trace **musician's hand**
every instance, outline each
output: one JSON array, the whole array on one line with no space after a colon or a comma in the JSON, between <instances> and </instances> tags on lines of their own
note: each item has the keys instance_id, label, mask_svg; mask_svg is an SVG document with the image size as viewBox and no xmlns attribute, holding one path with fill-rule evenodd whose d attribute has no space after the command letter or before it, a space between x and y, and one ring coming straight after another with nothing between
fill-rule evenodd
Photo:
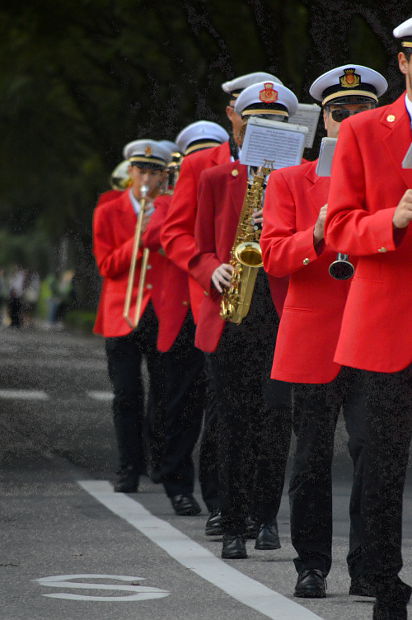
<instances>
[{"instance_id":1,"label":"musician's hand","mask_svg":"<svg viewBox=\"0 0 412 620\"><path fill-rule=\"evenodd\" d=\"M261 210L255 210L252 217L252 224L255 225L259 225L263 224L263 209L259 209Z\"/></svg>"},{"instance_id":2,"label":"musician's hand","mask_svg":"<svg viewBox=\"0 0 412 620\"><path fill-rule=\"evenodd\" d=\"M145 213L152 215L155 209L155 207L154 203L152 199L148 198L146 201L145 206Z\"/></svg>"},{"instance_id":3,"label":"musician's hand","mask_svg":"<svg viewBox=\"0 0 412 620\"><path fill-rule=\"evenodd\" d=\"M222 263L219 267L218 266L215 270L212 275L212 282L215 287L219 293L223 293L223 289L229 287L230 283L233 272L233 267L229 264Z\"/></svg>"},{"instance_id":4,"label":"musician's hand","mask_svg":"<svg viewBox=\"0 0 412 620\"><path fill-rule=\"evenodd\" d=\"M315 244L319 243L324 237L324 228L327 211L327 204L321 207L314 229L313 235Z\"/></svg>"},{"instance_id":5,"label":"musician's hand","mask_svg":"<svg viewBox=\"0 0 412 620\"><path fill-rule=\"evenodd\" d=\"M393 225L397 228L401 229L407 227L412 220L412 189L407 189L396 208L393 218Z\"/></svg>"},{"instance_id":6,"label":"musician's hand","mask_svg":"<svg viewBox=\"0 0 412 620\"><path fill-rule=\"evenodd\" d=\"M151 216L153 212L154 211L150 211L144 213L142 221L142 233L144 233L145 232L150 221Z\"/></svg>"}]
</instances>

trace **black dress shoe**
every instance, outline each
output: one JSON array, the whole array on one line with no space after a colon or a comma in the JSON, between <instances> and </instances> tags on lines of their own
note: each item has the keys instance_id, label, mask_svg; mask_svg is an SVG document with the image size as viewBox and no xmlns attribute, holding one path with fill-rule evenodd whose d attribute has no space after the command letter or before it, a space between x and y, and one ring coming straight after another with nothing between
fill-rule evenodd
<instances>
[{"instance_id":1,"label":"black dress shoe","mask_svg":"<svg viewBox=\"0 0 412 620\"><path fill-rule=\"evenodd\" d=\"M225 559L246 559L247 557L245 539L243 535L235 535L223 534L223 543L221 557Z\"/></svg>"},{"instance_id":2,"label":"black dress shoe","mask_svg":"<svg viewBox=\"0 0 412 620\"><path fill-rule=\"evenodd\" d=\"M349 595L356 596L376 598L376 583L374 579L370 577L364 576L360 576L355 578L352 578L351 583L349 590Z\"/></svg>"},{"instance_id":3,"label":"black dress shoe","mask_svg":"<svg viewBox=\"0 0 412 620\"><path fill-rule=\"evenodd\" d=\"M117 492L130 493L137 492L138 488L139 480L139 474L133 466L127 466L129 467L121 468L117 473L117 479L114 485L114 491Z\"/></svg>"},{"instance_id":4,"label":"black dress shoe","mask_svg":"<svg viewBox=\"0 0 412 620\"><path fill-rule=\"evenodd\" d=\"M390 606L385 603L381 603L380 601L376 601L373 608L373 620L407 620L408 615L407 611L407 607L405 603L398 605Z\"/></svg>"},{"instance_id":5,"label":"black dress shoe","mask_svg":"<svg viewBox=\"0 0 412 620\"><path fill-rule=\"evenodd\" d=\"M313 568L314 569L305 569L299 573L295 589L294 596L304 598L326 598L326 578L321 570Z\"/></svg>"},{"instance_id":6,"label":"black dress shoe","mask_svg":"<svg viewBox=\"0 0 412 620\"><path fill-rule=\"evenodd\" d=\"M205 536L219 536L223 534L223 530L221 524L221 513L219 509L218 509L211 512L205 526Z\"/></svg>"},{"instance_id":7,"label":"black dress shoe","mask_svg":"<svg viewBox=\"0 0 412 620\"><path fill-rule=\"evenodd\" d=\"M411 598L412 588L397 576L393 578L377 580L376 590L376 601L373 610L373 620L407 620L407 604Z\"/></svg>"},{"instance_id":8,"label":"black dress shoe","mask_svg":"<svg viewBox=\"0 0 412 620\"><path fill-rule=\"evenodd\" d=\"M170 498L173 507L176 514L180 516L193 516L198 514L201 512L201 508L193 496L191 495L177 495Z\"/></svg>"},{"instance_id":9,"label":"black dress shoe","mask_svg":"<svg viewBox=\"0 0 412 620\"><path fill-rule=\"evenodd\" d=\"M387 579L382 579L376 578L376 596L377 602L386 605L395 607L398 605L405 605L410 601L412 590L411 586L405 583L397 576Z\"/></svg>"},{"instance_id":10,"label":"black dress shoe","mask_svg":"<svg viewBox=\"0 0 412 620\"><path fill-rule=\"evenodd\" d=\"M260 550L271 550L278 549L281 547L279 538L277 525L276 521L272 521L274 522L263 524L261 525L258 531L255 544L255 549Z\"/></svg>"}]
</instances>

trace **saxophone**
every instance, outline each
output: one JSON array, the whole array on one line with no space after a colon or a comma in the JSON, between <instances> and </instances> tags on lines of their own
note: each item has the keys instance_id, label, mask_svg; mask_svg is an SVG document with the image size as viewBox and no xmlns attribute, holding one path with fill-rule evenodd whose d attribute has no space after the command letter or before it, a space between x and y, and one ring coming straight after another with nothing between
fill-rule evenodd
<instances>
[{"instance_id":1,"label":"saxophone","mask_svg":"<svg viewBox=\"0 0 412 620\"><path fill-rule=\"evenodd\" d=\"M259 242L261 232L260 228L256 229L252 223L253 212L260 209L262 203L265 179L273 168L260 166L252 181L248 185L237 228L235 240L231 250L230 259L230 264L233 268L233 273L230 284L221 297L220 316L224 320L240 324L249 311L258 270L263 265L261 248Z\"/></svg>"}]
</instances>

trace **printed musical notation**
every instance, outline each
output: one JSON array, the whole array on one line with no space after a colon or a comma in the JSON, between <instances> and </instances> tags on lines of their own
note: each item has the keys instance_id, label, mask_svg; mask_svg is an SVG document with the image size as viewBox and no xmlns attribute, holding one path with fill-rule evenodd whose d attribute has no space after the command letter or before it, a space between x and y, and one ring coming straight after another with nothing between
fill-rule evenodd
<instances>
[{"instance_id":1,"label":"printed musical notation","mask_svg":"<svg viewBox=\"0 0 412 620\"><path fill-rule=\"evenodd\" d=\"M308 131L307 127L282 123L278 121L273 121L264 119L252 118L248 123L240 155L240 162L247 165L256 166L260 166L264 164L265 160L273 161L273 168L277 169L300 164L305 144L305 137Z\"/></svg>"}]
</instances>

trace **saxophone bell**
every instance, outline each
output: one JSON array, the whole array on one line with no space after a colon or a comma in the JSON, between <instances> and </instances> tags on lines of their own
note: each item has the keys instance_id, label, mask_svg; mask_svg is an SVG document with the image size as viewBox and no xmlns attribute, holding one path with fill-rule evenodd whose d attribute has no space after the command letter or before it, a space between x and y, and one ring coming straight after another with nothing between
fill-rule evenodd
<instances>
[{"instance_id":1,"label":"saxophone bell","mask_svg":"<svg viewBox=\"0 0 412 620\"><path fill-rule=\"evenodd\" d=\"M251 267L258 268L263 266L262 253L259 243L252 241L246 241L237 245L234 251L234 255L237 260L243 265L247 267Z\"/></svg>"}]
</instances>

